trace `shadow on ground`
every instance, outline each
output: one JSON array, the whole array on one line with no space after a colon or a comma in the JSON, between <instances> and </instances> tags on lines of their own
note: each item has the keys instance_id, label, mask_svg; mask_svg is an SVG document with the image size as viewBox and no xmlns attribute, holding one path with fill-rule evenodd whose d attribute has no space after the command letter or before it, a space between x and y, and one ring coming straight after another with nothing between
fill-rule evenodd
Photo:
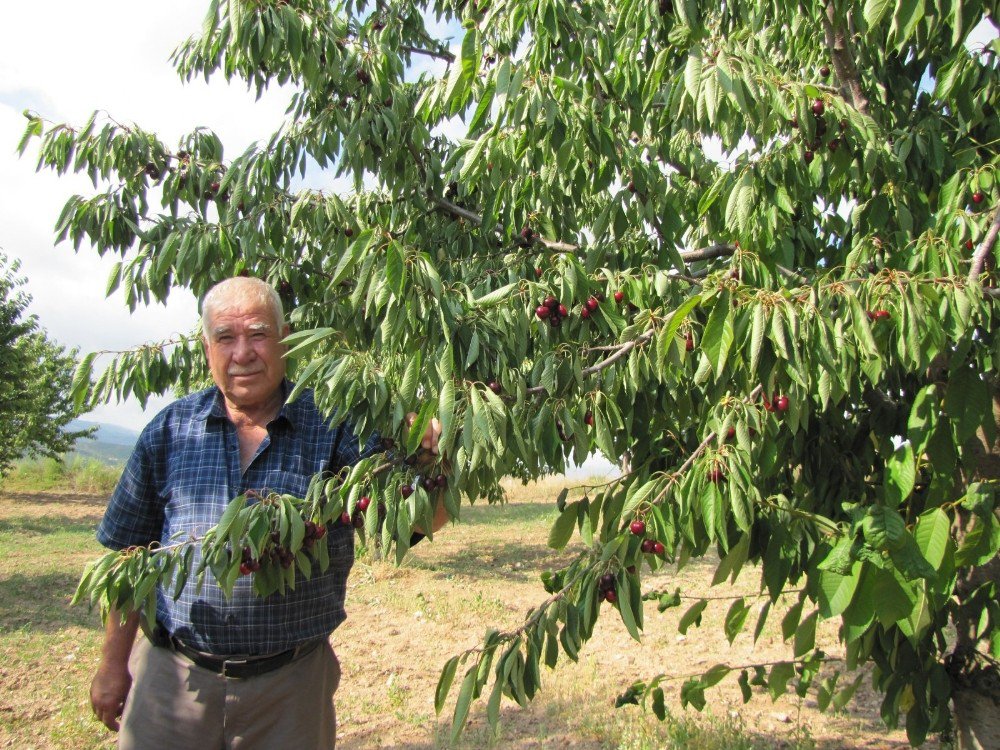
<instances>
[{"instance_id":1,"label":"shadow on ground","mask_svg":"<svg viewBox=\"0 0 1000 750\"><path fill-rule=\"evenodd\" d=\"M0 534L9 533L18 537L57 534L82 534L86 536L93 536L97 526L102 517L102 513L96 513L92 516L88 515L83 517L53 516L15 517L0 520Z\"/></svg>"},{"instance_id":2,"label":"shadow on ground","mask_svg":"<svg viewBox=\"0 0 1000 750\"><path fill-rule=\"evenodd\" d=\"M32 506L56 504L70 504L91 505L101 508L101 513L108 502L109 494L33 492L29 493L21 492L11 492L0 490L0 503L18 505Z\"/></svg>"},{"instance_id":3,"label":"shadow on ground","mask_svg":"<svg viewBox=\"0 0 1000 750\"><path fill-rule=\"evenodd\" d=\"M30 576L19 573L6 578L0 578L0 632L10 632L25 629L31 632L58 632L70 626L99 629L101 619L94 613L90 612L85 604L73 607L69 604L79 579L76 573L59 572Z\"/></svg>"},{"instance_id":4,"label":"shadow on ground","mask_svg":"<svg viewBox=\"0 0 1000 750\"><path fill-rule=\"evenodd\" d=\"M539 570L562 567L574 557L538 544L517 544L505 543L494 547L486 545L471 554L467 548L457 549L450 553L413 557L411 567L433 573L437 578L455 576L479 579L495 579L499 576L526 581L537 581Z\"/></svg>"}]
</instances>

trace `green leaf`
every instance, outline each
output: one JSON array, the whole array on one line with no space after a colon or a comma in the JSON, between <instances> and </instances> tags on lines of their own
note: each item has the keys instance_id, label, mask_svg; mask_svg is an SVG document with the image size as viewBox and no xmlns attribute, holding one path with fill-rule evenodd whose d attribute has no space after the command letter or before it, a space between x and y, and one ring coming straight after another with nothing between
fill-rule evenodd
<instances>
[{"instance_id":1,"label":"green leaf","mask_svg":"<svg viewBox=\"0 0 1000 750\"><path fill-rule=\"evenodd\" d=\"M390 242L386 250L386 264L385 268L386 278L386 282L390 290L397 296L401 296L405 285L405 269L402 251L397 242Z\"/></svg>"},{"instance_id":2,"label":"green leaf","mask_svg":"<svg viewBox=\"0 0 1000 750\"><path fill-rule=\"evenodd\" d=\"M733 670L728 665L719 663L715 665L708 670L701 676L700 680L704 688L710 688L716 685L729 674Z\"/></svg>"},{"instance_id":3,"label":"green leaf","mask_svg":"<svg viewBox=\"0 0 1000 750\"><path fill-rule=\"evenodd\" d=\"M472 300L471 305L476 308L483 308L495 306L506 300L520 285L519 281L506 285L486 294L480 298Z\"/></svg>"},{"instance_id":4,"label":"green leaf","mask_svg":"<svg viewBox=\"0 0 1000 750\"><path fill-rule=\"evenodd\" d=\"M869 27L873 29L881 23L890 9L894 7L895 0L866 0L864 10L864 17Z\"/></svg>"},{"instance_id":5,"label":"green leaf","mask_svg":"<svg viewBox=\"0 0 1000 750\"><path fill-rule=\"evenodd\" d=\"M417 417L411 426L407 438L407 455L414 455L421 446L422 439L428 427L436 412L436 404L427 399L422 405Z\"/></svg>"},{"instance_id":6,"label":"green leaf","mask_svg":"<svg viewBox=\"0 0 1000 750\"><path fill-rule=\"evenodd\" d=\"M469 711L477 676L477 669L474 667L470 667L465 674L460 690L453 715L451 737L452 743L456 742L463 729Z\"/></svg>"},{"instance_id":7,"label":"green leaf","mask_svg":"<svg viewBox=\"0 0 1000 750\"><path fill-rule=\"evenodd\" d=\"M724 623L724 632L730 644L732 644L737 635L742 631L750 609L744 598L741 597L734 600L727 613Z\"/></svg>"},{"instance_id":8,"label":"green leaf","mask_svg":"<svg viewBox=\"0 0 1000 750\"><path fill-rule=\"evenodd\" d=\"M791 662L779 662L771 667L768 679L767 687L773 701L775 701L786 692L788 682L794 675L794 664Z\"/></svg>"},{"instance_id":9,"label":"green leaf","mask_svg":"<svg viewBox=\"0 0 1000 750\"><path fill-rule=\"evenodd\" d=\"M681 634L685 634L691 625L701 626L701 616L708 603L706 599L701 599L690 607L681 618L678 624L678 630Z\"/></svg>"},{"instance_id":10,"label":"green leaf","mask_svg":"<svg viewBox=\"0 0 1000 750\"><path fill-rule=\"evenodd\" d=\"M885 469L885 481L884 490L887 504L893 507L898 507L912 492L916 477L916 463L911 444L907 442L899 446L887 462Z\"/></svg>"},{"instance_id":11,"label":"green leaf","mask_svg":"<svg viewBox=\"0 0 1000 750\"><path fill-rule=\"evenodd\" d=\"M548 545L554 549L563 549L569 541L572 536L577 520L577 510L580 505L581 501L578 500L566 506L565 510L557 518L550 531L548 541Z\"/></svg>"},{"instance_id":12,"label":"green leaf","mask_svg":"<svg viewBox=\"0 0 1000 750\"><path fill-rule=\"evenodd\" d=\"M716 377L721 377L722 373L725 368L726 359L734 338L734 332L731 314L732 308L728 291L723 291L716 298L703 334L702 348L715 371Z\"/></svg>"},{"instance_id":13,"label":"green leaf","mask_svg":"<svg viewBox=\"0 0 1000 750\"><path fill-rule=\"evenodd\" d=\"M850 604L858 585L860 578L861 563L855 563L849 575L841 575L830 570L819 570L819 584L817 594L817 602L820 614L826 619L840 615Z\"/></svg>"},{"instance_id":14,"label":"green leaf","mask_svg":"<svg viewBox=\"0 0 1000 750\"><path fill-rule=\"evenodd\" d=\"M818 610L813 610L805 619L801 621L796 631L794 640L793 655L797 658L801 657L812 651L815 646L816 629L818 614Z\"/></svg>"},{"instance_id":15,"label":"green leaf","mask_svg":"<svg viewBox=\"0 0 1000 750\"><path fill-rule=\"evenodd\" d=\"M951 521L946 513L939 508L934 508L922 514L917 520L914 536L918 547L922 555L935 570L939 569L943 561L950 538Z\"/></svg>"}]
</instances>

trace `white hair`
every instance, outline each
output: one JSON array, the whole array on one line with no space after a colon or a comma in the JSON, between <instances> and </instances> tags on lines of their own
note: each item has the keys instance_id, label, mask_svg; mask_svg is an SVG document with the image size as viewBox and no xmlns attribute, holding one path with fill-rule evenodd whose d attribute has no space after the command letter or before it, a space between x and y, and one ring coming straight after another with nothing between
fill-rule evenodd
<instances>
[{"instance_id":1,"label":"white hair","mask_svg":"<svg viewBox=\"0 0 1000 750\"><path fill-rule=\"evenodd\" d=\"M208 336L209 322L213 315L220 311L248 303L256 303L264 305L272 310L278 332L284 327L284 315L282 303L276 290L268 283L258 278L237 276L219 282L208 291L202 301L202 315L201 319L203 335Z\"/></svg>"}]
</instances>

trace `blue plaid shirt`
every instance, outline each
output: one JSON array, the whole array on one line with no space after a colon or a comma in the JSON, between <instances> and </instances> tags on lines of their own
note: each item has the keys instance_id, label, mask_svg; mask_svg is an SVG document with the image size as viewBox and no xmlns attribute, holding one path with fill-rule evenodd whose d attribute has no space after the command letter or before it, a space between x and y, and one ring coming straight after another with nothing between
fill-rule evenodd
<instances>
[{"instance_id":1,"label":"blue plaid shirt","mask_svg":"<svg viewBox=\"0 0 1000 750\"><path fill-rule=\"evenodd\" d=\"M125 468L97 532L98 542L112 549L201 535L216 524L230 500L247 490L271 491L303 497L314 473L349 465L382 447L376 435L362 450L346 421L332 430L314 405L312 391L306 391L293 403L283 405L246 471L241 472L237 430L227 417L221 392L214 387L180 399L163 410L145 427ZM315 638L328 636L345 618L346 581L354 559L353 527L331 523L325 541L329 545L331 566L323 573L296 582L295 590L262 598L254 593L250 576L239 577L232 598L227 600L209 572L198 594L193 576L177 601L160 589L157 599L157 619L169 632L200 650L219 655L252 655L276 653ZM192 569L197 567L201 555L197 545Z\"/></svg>"}]
</instances>

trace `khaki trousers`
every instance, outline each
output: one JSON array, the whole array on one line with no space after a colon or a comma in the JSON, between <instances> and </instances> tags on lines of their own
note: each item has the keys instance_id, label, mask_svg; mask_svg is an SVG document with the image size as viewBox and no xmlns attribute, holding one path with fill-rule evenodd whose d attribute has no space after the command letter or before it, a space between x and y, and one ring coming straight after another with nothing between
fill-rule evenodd
<instances>
[{"instance_id":1,"label":"khaki trousers","mask_svg":"<svg viewBox=\"0 0 1000 750\"><path fill-rule=\"evenodd\" d=\"M227 678L197 666L167 649L154 647L144 638L139 638L130 665L134 680L123 714L119 739L119 750L286 750L330 750L335 747L336 720L333 698L341 676L339 663L328 641L296 660L272 672L246 679Z\"/></svg>"}]
</instances>

